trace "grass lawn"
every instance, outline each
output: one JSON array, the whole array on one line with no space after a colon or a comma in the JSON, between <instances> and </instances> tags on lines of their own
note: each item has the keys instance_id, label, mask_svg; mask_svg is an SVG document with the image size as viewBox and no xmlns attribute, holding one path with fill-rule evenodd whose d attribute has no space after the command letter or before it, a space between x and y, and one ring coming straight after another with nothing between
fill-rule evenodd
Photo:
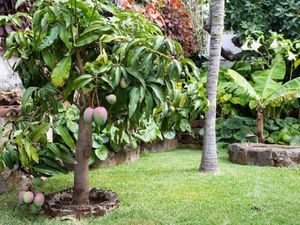
<instances>
[{"instance_id":1,"label":"grass lawn","mask_svg":"<svg viewBox=\"0 0 300 225\"><path fill-rule=\"evenodd\" d=\"M110 189L118 193L121 201L120 208L101 218L91 218L80 220L49 219L43 216L36 217L29 214L25 210L14 204L16 192L0 195L0 225L14 224L18 225L31 224L47 225L52 224L110 224L115 225L124 224L128 225L153 224L189 224L193 225L204 224L232 224L236 225L255 224L289 224L293 225L300 224L300 167L282 168L247 166L236 165L228 162L226 153L219 153L219 161L222 172L219 176L199 174L197 170L199 165L200 155L199 151L183 150L170 151L172 152L146 154L138 161L131 164L97 170L90 172L90 181L91 187ZM59 175L47 180L43 189L47 193L60 190L71 186L73 178L71 175Z\"/></svg>"}]
</instances>

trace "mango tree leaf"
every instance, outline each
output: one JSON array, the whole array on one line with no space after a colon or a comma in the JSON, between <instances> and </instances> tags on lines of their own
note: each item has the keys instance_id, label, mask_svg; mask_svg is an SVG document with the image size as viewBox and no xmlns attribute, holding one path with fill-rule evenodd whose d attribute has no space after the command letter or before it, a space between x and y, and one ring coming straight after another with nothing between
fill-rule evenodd
<instances>
[{"instance_id":1,"label":"mango tree leaf","mask_svg":"<svg viewBox=\"0 0 300 225\"><path fill-rule=\"evenodd\" d=\"M88 74L84 74L76 78L67 88L64 94L64 98L66 99L71 93L71 92L75 90L79 90L81 88L85 87L85 86L93 81L93 77L92 76Z\"/></svg>"},{"instance_id":2,"label":"mango tree leaf","mask_svg":"<svg viewBox=\"0 0 300 225\"><path fill-rule=\"evenodd\" d=\"M149 85L150 87L153 91L155 95L159 100L162 104L164 102L164 98L163 93L161 89L158 85L154 84L151 84Z\"/></svg>"},{"instance_id":3,"label":"mango tree leaf","mask_svg":"<svg viewBox=\"0 0 300 225\"><path fill-rule=\"evenodd\" d=\"M66 79L67 80L69 78L72 61L71 56L67 56L62 59L61 60L56 66L52 73L51 78L52 84L56 87L60 87L64 85Z\"/></svg>"},{"instance_id":4,"label":"mango tree leaf","mask_svg":"<svg viewBox=\"0 0 300 225\"><path fill-rule=\"evenodd\" d=\"M60 125L58 125L57 128L58 133L62 138L66 145L70 147L70 149L74 151L76 146L75 145L73 138L72 138L65 128Z\"/></svg>"},{"instance_id":5,"label":"mango tree leaf","mask_svg":"<svg viewBox=\"0 0 300 225\"><path fill-rule=\"evenodd\" d=\"M101 146L101 147L95 150L95 155L96 155L98 159L102 160L106 160L108 156L108 152L109 152L106 146L104 145Z\"/></svg>"},{"instance_id":6,"label":"mango tree leaf","mask_svg":"<svg viewBox=\"0 0 300 225\"><path fill-rule=\"evenodd\" d=\"M138 64L137 62L140 57L141 53L147 48L144 46L140 46L142 47L137 48L134 53L133 58L132 56L130 63L131 61L131 65L138 65Z\"/></svg>"},{"instance_id":7,"label":"mango tree leaf","mask_svg":"<svg viewBox=\"0 0 300 225\"><path fill-rule=\"evenodd\" d=\"M144 88L145 86L146 88L146 84L145 81L142 76L137 70L130 68L126 68L126 71L138 80L140 81Z\"/></svg>"},{"instance_id":8,"label":"mango tree leaf","mask_svg":"<svg viewBox=\"0 0 300 225\"><path fill-rule=\"evenodd\" d=\"M136 110L140 96L140 94L139 87L135 87L131 90L130 94L129 111L129 117L130 119Z\"/></svg>"},{"instance_id":9,"label":"mango tree leaf","mask_svg":"<svg viewBox=\"0 0 300 225\"><path fill-rule=\"evenodd\" d=\"M53 44L53 43L57 38L59 33L58 30L59 32L59 27L55 26L56 27L51 28L50 32L43 40L40 46L39 45L39 50L42 50L46 48L47 47L48 47Z\"/></svg>"},{"instance_id":10,"label":"mango tree leaf","mask_svg":"<svg viewBox=\"0 0 300 225\"><path fill-rule=\"evenodd\" d=\"M49 123L45 123L35 128L29 135L29 137L32 142L36 142L40 140L40 139L49 129L50 128L50 124Z\"/></svg>"},{"instance_id":11,"label":"mango tree leaf","mask_svg":"<svg viewBox=\"0 0 300 225\"><path fill-rule=\"evenodd\" d=\"M97 34L92 35L90 34L85 34L87 35L80 36L76 41L76 43L75 41L76 46L84 46L89 44L97 40L99 40L99 37L101 37Z\"/></svg>"},{"instance_id":12,"label":"mango tree leaf","mask_svg":"<svg viewBox=\"0 0 300 225\"><path fill-rule=\"evenodd\" d=\"M28 104L29 99L34 91L38 89L37 87L31 87L27 88L23 95L22 100L22 106L26 106L27 102Z\"/></svg>"},{"instance_id":13,"label":"mango tree leaf","mask_svg":"<svg viewBox=\"0 0 300 225\"><path fill-rule=\"evenodd\" d=\"M27 140L25 140L25 145L24 143L25 150L28 156L28 158L33 160L37 163L39 162L39 158L38 154L36 150L31 143Z\"/></svg>"},{"instance_id":14,"label":"mango tree leaf","mask_svg":"<svg viewBox=\"0 0 300 225\"><path fill-rule=\"evenodd\" d=\"M50 51L49 49L44 49L42 52L42 56L44 60L44 61L49 68L52 69L55 67L55 59L53 55Z\"/></svg>"}]
</instances>

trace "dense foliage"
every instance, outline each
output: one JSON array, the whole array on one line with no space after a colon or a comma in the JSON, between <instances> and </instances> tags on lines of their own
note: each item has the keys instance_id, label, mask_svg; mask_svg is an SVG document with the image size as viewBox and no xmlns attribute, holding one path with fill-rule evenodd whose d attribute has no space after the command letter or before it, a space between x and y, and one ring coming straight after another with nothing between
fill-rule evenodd
<instances>
[{"instance_id":1,"label":"dense foliage","mask_svg":"<svg viewBox=\"0 0 300 225\"><path fill-rule=\"evenodd\" d=\"M256 134L256 119L249 117L244 117L236 116L231 118L225 119L221 117L217 119L216 127L217 131L218 142L221 143L252 142L258 141L253 138L251 134ZM265 141L272 144L285 144L295 146L300 146L300 133L299 129L300 127L300 123L298 119L291 117L286 117L285 119L275 118L274 119L270 118L266 119L263 133Z\"/></svg>"},{"instance_id":2,"label":"dense foliage","mask_svg":"<svg viewBox=\"0 0 300 225\"><path fill-rule=\"evenodd\" d=\"M152 0L146 1L142 4L138 4L134 1L123 0L119 0L115 2L120 8L125 9L129 9L133 11L137 11L145 15L147 19L154 22L159 25L162 30L163 30L164 34L178 41L183 47L186 53L191 53L195 52L196 43L195 38L194 30L192 24L191 17L185 8L184 4L179 0L173 0L169 1L165 0Z\"/></svg>"},{"instance_id":3,"label":"dense foliage","mask_svg":"<svg viewBox=\"0 0 300 225\"><path fill-rule=\"evenodd\" d=\"M20 28L17 32L11 32L6 40L6 58L15 56L19 59L13 68L18 71L26 89L23 98L22 118L17 122L12 133L12 142L7 145L13 157L10 161L14 162L21 161L22 168L30 172L51 175L56 171L65 172L64 164L72 162L78 130L78 122L80 114L88 105L93 107L104 106L108 112L108 124L101 126L93 125L93 151L91 155L91 163L95 158L106 159L108 150L119 151L127 143L135 150L140 141L149 142L161 137L165 133L169 137L174 135L175 128L190 132L189 119L196 116L191 114L197 108L203 107L203 93L198 93L199 89L203 88L200 82L199 71L191 60L184 58L182 48L179 43L163 36L159 28L139 14L120 10L109 2L97 1L93 4L86 1L75 1L71 0L66 3L58 1L50 4L37 0L33 6L32 26L24 29ZM54 129L54 136L53 143L47 142L46 133L50 128ZM110 94L114 94L116 98L116 103L112 105L105 98ZM77 105L65 108L61 103L69 103ZM178 84L183 84L182 88L178 88ZM1 158L7 158L5 153ZM77 9L74 13L75 2ZM185 104L191 105L186 109ZM185 93L181 95L176 92Z\"/></svg>"},{"instance_id":4,"label":"dense foliage","mask_svg":"<svg viewBox=\"0 0 300 225\"><path fill-rule=\"evenodd\" d=\"M292 40L300 39L300 20L299 15L300 1L296 0L286 0L282 1L274 0L245 0L233 1L227 0L226 7L226 14L225 21L226 29L230 30L234 30L237 34L243 38L243 39L248 36L252 36L257 37L257 32L262 31L266 36L271 31L281 33L287 38L294 39Z\"/></svg>"}]
</instances>

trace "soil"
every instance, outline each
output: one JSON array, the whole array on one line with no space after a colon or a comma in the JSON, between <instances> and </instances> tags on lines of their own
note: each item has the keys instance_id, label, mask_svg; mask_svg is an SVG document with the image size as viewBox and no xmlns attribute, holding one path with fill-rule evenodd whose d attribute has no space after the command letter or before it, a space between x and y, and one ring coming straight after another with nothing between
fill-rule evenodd
<instances>
[{"instance_id":1,"label":"soil","mask_svg":"<svg viewBox=\"0 0 300 225\"><path fill-rule=\"evenodd\" d=\"M44 208L45 214L51 217L74 216L80 218L90 216L102 216L111 211L119 207L120 203L118 199L118 195L116 193L109 190L102 190L94 188L90 190L90 198L89 204L77 205L73 205L73 189L72 188L61 191L53 193L46 196L45 201Z\"/></svg>"}]
</instances>

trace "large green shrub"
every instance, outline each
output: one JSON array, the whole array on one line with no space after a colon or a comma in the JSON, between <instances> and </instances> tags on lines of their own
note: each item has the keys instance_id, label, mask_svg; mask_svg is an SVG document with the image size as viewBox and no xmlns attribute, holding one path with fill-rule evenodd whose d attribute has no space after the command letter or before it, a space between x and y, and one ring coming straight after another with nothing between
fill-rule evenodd
<instances>
[{"instance_id":1,"label":"large green shrub","mask_svg":"<svg viewBox=\"0 0 300 225\"><path fill-rule=\"evenodd\" d=\"M244 38L247 36L257 36L257 31L261 31L267 34L271 31L281 33L286 37L294 40L300 38L300 14L299 16L300 1L296 0L286 0L282 1L276 0L238 0L240 1L232 0L227 0L226 6L226 10L225 25L228 30L232 29L240 36Z\"/></svg>"}]
</instances>

